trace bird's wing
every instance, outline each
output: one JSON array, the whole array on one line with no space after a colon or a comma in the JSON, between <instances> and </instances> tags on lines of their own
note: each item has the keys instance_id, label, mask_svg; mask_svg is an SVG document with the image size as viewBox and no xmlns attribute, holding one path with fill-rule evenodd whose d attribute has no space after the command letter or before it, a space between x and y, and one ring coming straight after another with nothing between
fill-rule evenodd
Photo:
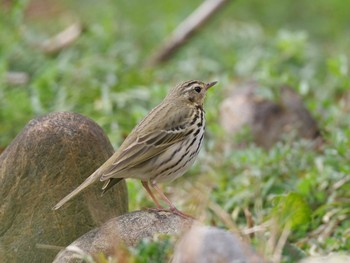
<instances>
[{"instance_id":1,"label":"bird's wing","mask_svg":"<svg viewBox=\"0 0 350 263\"><path fill-rule=\"evenodd\" d=\"M113 177L118 178L117 174L120 173L126 169L134 167L160 154L170 146L184 139L191 132L186 128L188 124L188 119L185 115L184 118L180 118L181 121L162 129L156 129L145 134L137 136L132 143L113 158L113 156L106 163L105 168L101 170L101 176L100 180L103 181Z\"/></svg>"},{"instance_id":2,"label":"bird's wing","mask_svg":"<svg viewBox=\"0 0 350 263\"><path fill-rule=\"evenodd\" d=\"M185 124L189 122L185 115L183 119L180 114L179 123L172 125L163 129L151 129L147 127L144 127L145 134L136 136L128 137L118 151L113 155L98 169L91 175L79 186L72 192L55 205L53 209L58 209L65 203L71 199L87 187L100 178L101 182L113 178L124 178L124 173L120 173L127 169L139 165L153 157L154 157L161 153L171 145L184 139L189 132L186 128Z\"/></svg>"}]
</instances>

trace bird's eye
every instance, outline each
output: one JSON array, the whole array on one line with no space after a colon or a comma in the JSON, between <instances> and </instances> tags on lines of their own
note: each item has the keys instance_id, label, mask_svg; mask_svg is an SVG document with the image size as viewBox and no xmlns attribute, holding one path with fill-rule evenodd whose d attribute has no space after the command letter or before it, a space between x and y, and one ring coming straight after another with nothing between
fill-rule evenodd
<instances>
[{"instance_id":1,"label":"bird's eye","mask_svg":"<svg viewBox=\"0 0 350 263\"><path fill-rule=\"evenodd\" d=\"M202 92L201 91L201 87L197 86L193 89L198 93Z\"/></svg>"}]
</instances>

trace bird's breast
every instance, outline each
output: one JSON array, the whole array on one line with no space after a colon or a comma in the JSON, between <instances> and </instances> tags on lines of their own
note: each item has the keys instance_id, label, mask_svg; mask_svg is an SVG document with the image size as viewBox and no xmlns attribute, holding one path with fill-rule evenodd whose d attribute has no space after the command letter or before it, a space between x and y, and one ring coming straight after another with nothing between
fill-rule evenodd
<instances>
[{"instance_id":1,"label":"bird's breast","mask_svg":"<svg viewBox=\"0 0 350 263\"><path fill-rule=\"evenodd\" d=\"M185 139L181 141L176 143L170 147L159 156L156 161L153 167L155 168L154 175L152 179L158 182L164 182L171 181L181 176L191 167L195 160L200 150L201 146L203 142L205 129L205 123L204 112L199 109L198 114L194 115L192 119L187 128L189 132Z\"/></svg>"}]
</instances>

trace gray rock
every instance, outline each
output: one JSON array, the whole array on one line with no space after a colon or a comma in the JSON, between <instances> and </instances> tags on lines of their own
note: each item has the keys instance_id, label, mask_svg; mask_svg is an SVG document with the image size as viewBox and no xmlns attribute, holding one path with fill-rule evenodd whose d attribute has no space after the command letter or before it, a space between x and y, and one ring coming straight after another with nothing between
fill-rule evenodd
<instances>
[{"instance_id":1,"label":"gray rock","mask_svg":"<svg viewBox=\"0 0 350 263\"><path fill-rule=\"evenodd\" d=\"M0 262L51 262L57 253L57 250L39 249L40 244L58 246L65 246L83 234L105 221L127 211L127 192L125 182L122 182L101 198L101 185L97 183L57 211L51 211L52 206L81 183L88 176L104 162L113 152L112 146L100 127L94 122L78 113L55 113L30 121L22 131L0 156Z\"/></svg>"},{"instance_id":2,"label":"gray rock","mask_svg":"<svg viewBox=\"0 0 350 263\"><path fill-rule=\"evenodd\" d=\"M227 231L212 227L194 225L182 238L178 244L175 251L172 263L262 263L266 261L255 253L250 246L244 243L235 235Z\"/></svg>"},{"instance_id":3,"label":"gray rock","mask_svg":"<svg viewBox=\"0 0 350 263\"><path fill-rule=\"evenodd\" d=\"M144 238L152 238L158 234L165 234L178 235L186 229L189 228L192 223L192 219L185 219L170 212L157 212L148 210L146 211L137 211L125 214L110 220L101 226L85 234L68 246L68 248L61 251L54 260L54 263L79 262L83 262L76 259L77 252L71 250L79 248L78 249L89 255L94 255L98 253L102 253L106 255L112 255L117 247L117 249L121 247L118 245L123 244L129 246L136 246L140 240Z\"/></svg>"}]
</instances>

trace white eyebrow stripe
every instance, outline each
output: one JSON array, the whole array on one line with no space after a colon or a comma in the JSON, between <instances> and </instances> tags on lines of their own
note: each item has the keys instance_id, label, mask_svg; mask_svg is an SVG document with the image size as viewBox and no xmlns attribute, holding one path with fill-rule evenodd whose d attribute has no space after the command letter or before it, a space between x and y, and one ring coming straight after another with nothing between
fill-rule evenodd
<instances>
[{"instance_id":1,"label":"white eyebrow stripe","mask_svg":"<svg viewBox=\"0 0 350 263\"><path fill-rule=\"evenodd\" d=\"M199 86L199 83L197 82L192 82L188 84L188 86L183 90L185 91L189 91L193 89L195 85L196 86Z\"/></svg>"}]
</instances>

